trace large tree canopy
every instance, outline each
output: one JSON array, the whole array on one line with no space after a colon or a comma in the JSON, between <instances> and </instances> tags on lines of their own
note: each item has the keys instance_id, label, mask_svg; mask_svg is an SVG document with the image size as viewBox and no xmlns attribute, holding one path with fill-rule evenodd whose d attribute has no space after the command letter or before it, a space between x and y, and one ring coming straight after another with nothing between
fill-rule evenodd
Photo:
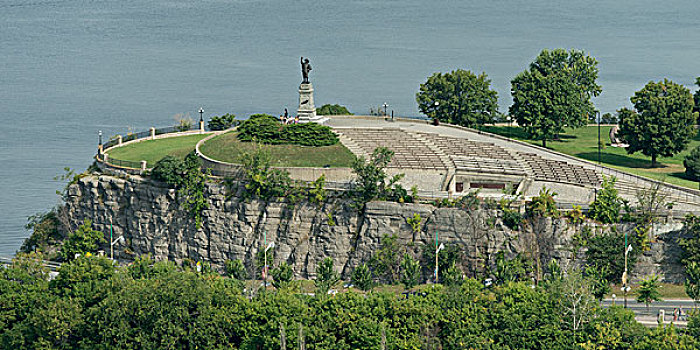
<instances>
[{"instance_id":1,"label":"large tree canopy","mask_svg":"<svg viewBox=\"0 0 700 350\"><path fill-rule=\"evenodd\" d=\"M600 86L596 84L598 73L597 62L594 58L585 55L583 51L575 50L567 51L563 49L548 50L544 49L530 65L529 69L518 74L511 82L511 91L513 98L513 103L509 110L519 124L531 138L541 140L544 147L547 140L553 139L567 127L578 127L586 125L589 117L595 113L595 108L591 100L602 91Z\"/></svg>"},{"instance_id":2,"label":"large tree canopy","mask_svg":"<svg viewBox=\"0 0 700 350\"><path fill-rule=\"evenodd\" d=\"M694 104L692 95L686 87L666 79L661 82L650 82L630 99L634 106L634 110L623 108L619 111L620 123L620 129L618 135L629 144L627 152L631 154L639 151L652 159L652 166L657 166L657 156L669 157L685 149L690 140L696 134L695 125L698 115L692 111Z\"/></svg>"},{"instance_id":3,"label":"large tree canopy","mask_svg":"<svg viewBox=\"0 0 700 350\"><path fill-rule=\"evenodd\" d=\"M485 73L476 75L470 71L460 69L447 73L436 73L429 77L426 83L420 85L420 90L417 94L416 98L421 112L431 118L450 123L470 127L492 122L497 113L497 93L490 88L490 80Z\"/></svg>"}]
</instances>

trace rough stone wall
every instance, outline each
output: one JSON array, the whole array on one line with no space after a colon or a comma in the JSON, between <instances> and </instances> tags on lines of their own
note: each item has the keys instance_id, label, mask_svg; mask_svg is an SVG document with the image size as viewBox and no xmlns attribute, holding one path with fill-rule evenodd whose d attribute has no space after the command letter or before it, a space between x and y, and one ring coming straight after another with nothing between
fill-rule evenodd
<instances>
[{"instance_id":1,"label":"rough stone wall","mask_svg":"<svg viewBox=\"0 0 700 350\"><path fill-rule=\"evenodd\" d=\"M551 259L558 259L563 267L574 267L581 263L570 250L572 236L576 230L563 219L546 218L525 226L522 231L513 231L502 224L499 210L480 209L440 208L424 204L403 204L388 202L369 202L363 214L359 214L348 199L333 199L320 206L307 202L294 204L254 200L244 201L235 196L227 198L225 186L208 182L206 192L210 206L203 214L203 227L198 230L187 212L179 209L175 191L161 184L135 176L127 179L104 175L83 177L69 188L66 203L69 219L74 226L86 219L91 219L97 229L109 233L109 223L113 223L115 238L123 234L127 243L115 245L115 256L124 263L141 254L151 254L155 259L180 261L187 259L208 261L220 268L227 259L242 259L251 271L255 254L264 247L263 237L276 244L271 254L272 267L282 261L290 263L298 277L314 277L317 263L326 257L332 257L346 278L355 266L368 260L385 234L396 234L406 250L419 256L424 245L434 245L436 231L441 242L459 244L466 258L462 269L470 276L492 263L497 252L504 251L511 257L518 252L538 258L543 268ZM679 227L671 225L667 228L668 234L661 228L658 242L640 259L637 268L642 274L657 273L669 281L683 280L677 262L677 248L675 241ZM413 232L406 220L417 213L424 219L420 232ZM576 252L579 259L586 252Z\"/></svg>"}]
</instances>

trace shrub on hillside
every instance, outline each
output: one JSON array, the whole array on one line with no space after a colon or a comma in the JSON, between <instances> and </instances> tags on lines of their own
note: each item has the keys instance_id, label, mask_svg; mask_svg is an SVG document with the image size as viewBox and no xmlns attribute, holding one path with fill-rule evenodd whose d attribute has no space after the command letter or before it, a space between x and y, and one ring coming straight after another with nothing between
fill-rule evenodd
<instances>
[{"instance_id":1,"label":"shrub on hillside","mask_svg":"<svg viewBox=\"0 0 700 350\"><path fill-rule=\"evenodd\" d=\"M242 141L255 141L267 144L293 144L307 146L327 146L337 144L338 138L329 127L314 123L292 124L284 125L278 122L275 117L261 114L252 116L247 120L241 123L238 129L239 131L238 138Z\"/></svg>"},{"instance_id":2,"label":"shrub on hillside","mask_svg":"<svg viewBox=\"0 0 700 350\"><path fill-rule=\"evenodd\" d=\"M316 109L316 113L319 115L354 115L344 106L343 106L336 104L330 105L332 104L326 104Z\"/></svg>"},{"instance_id":3,"label":"shrub on hillside","mask_svg":"<svg viewBox=\"0 0 700 350\"><path fill-rule=\"evenodd\" d=\"M85 219L78 229L68 235L67 239L63 243L61 249L61 256L64 261L70 261L74 259L77 254L81 254L92 253L96 251L101 243L107 243L102 232L92 229L92 223L89 219Z\"/></svg>"},{"instance_id":4,"label":"shrub on hillside","mask_svg":"<svg viewBox=\"0 0 700 350\"><path fill-rule=\"evenodd\" d=\"M174 187L176 187L180 185L185 172L184 166L184 162L180 159L176 157L168 155L156 162L151 174L153 179L164 182Z\"/></svg>"},{"instance_id":5,"label":"shrub on hillside","mask_svg":"<svg viewBox=\"0 0 700 350\"><path fill-rule=\"evenodd\" d=\"M686 177L694 181L700 181L700 145L690 152L690 154L685 157L683 164L684 164Z\"/></svg>"},{"instance_id":6,"label":"shrub on hillside","mask_svg":"<svg viewBox=\"0 0 700 350\"><path fill-rule=\"evenodd\" d=\"M221 116L215 116L210 119L208 123L209 130L215 131L224 130L230 128L239 124L240 123L233 114L225 114Z\"/></svg>"}]
</instances>

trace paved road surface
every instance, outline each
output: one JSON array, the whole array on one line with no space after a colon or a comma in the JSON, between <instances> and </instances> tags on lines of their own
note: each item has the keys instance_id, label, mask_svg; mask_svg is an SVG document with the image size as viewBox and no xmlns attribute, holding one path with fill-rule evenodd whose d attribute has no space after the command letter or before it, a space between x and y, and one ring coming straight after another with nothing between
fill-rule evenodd
<instances>
[{"instance_id":1,"label":"paved road surface","mask_svg":"<svg viewBox=\"0 0 700 350\"><path fill-rule=\"evenodd\" d=\"M683 309L684 314L693 309L694 305L693 300L681 300L677 299L651 303L649 306L648 312L645 304L636 302L634 299L628 298L627 307L634 312L638 321L648 326L655 326L657 323L657 318L660 309L665 311L665 322L671 322L673 319L673 313L674 309L679 307ZM605 307L613 306L613 299L604 299L602 305ZM684 319L674 322L678 326L684 327L688 324ZM622 306L624 303L623 299L618 298L614 303L616 305Z\"/></svg>"}]
</instances>

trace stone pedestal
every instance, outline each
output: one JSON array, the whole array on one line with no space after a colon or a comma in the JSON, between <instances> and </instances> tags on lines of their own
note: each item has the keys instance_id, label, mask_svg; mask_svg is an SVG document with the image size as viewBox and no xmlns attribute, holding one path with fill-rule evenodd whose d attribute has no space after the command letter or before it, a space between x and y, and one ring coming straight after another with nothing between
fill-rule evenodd
<instances>
[{"instance_id":1,"label":"stone pedestal","mask_svg":"<svg viewBox=\"0 0 700 350\"><path fill-rule=\"evenodd\" d=\"M317 119L314 102L313 91L313 87L311 83L302 83L299 88L299 106L297 114L298 114L300 122L308 122L313 121Z\"/></svg>"}]
</instances>

